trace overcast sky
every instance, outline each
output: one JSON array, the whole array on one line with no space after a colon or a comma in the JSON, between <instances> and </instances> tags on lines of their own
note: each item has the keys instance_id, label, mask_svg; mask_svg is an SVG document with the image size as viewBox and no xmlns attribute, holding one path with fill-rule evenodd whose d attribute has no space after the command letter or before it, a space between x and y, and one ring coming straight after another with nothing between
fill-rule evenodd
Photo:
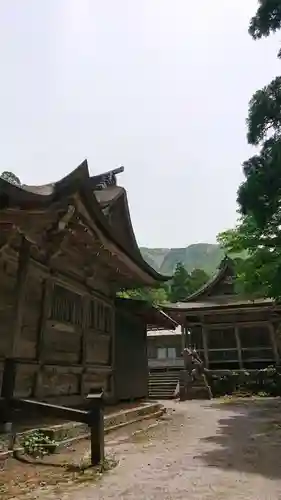
<instances>
[{"instance_id":1,"label":"overcast sky","mask_svg":"<svg viewBox=\"0 0 281 500\"><path fill-rule=\"evenodd\" d=\"M92 174L125 165L125 172L119 176L119 183L127 188L133 225L139 244L154 247L176 247L198 242L215 242L217 233L234 225L236 218L236 190L242 178L241 165L253 152L246 142L245 118L249 99L254 92L280 73L280 62L276 57L280 36L255 43L247 33L249 20L256 10L257 0L0 0L1 114L1 169L14 171L24 183L41 184L57 180L72 170L87 157Z\"/></svg>"}]
</instances>

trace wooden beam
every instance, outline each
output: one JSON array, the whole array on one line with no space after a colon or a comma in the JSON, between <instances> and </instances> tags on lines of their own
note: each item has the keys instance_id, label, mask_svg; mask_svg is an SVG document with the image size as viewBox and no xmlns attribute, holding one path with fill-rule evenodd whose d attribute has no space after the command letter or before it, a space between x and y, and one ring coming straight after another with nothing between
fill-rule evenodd
<instances>
[{"instance_id":1,"label":"wooden beam","mask_svg":"<svg viewBox=\"0 0 281 500\"><path fill-rule=\"evenodd\" d=\"M39 368L36 374L35 384L34 389L34 395L37 399L42 397L42 369L44 364L45 340L45 331L50 311L51 302L53 290L54 283L49 277L43 282L42 289L41 312L39 322L37 335L36 352L36 360L39 364Z\"/></svg>"},{"instance_id":2,"label":"wooden beam","mask_svg":"<svg viewBox=\"0 0 281 500\"><path fill-rule=\"evenodd\" d=\"M239 332L239 326L237 325L235 325L234 329L235 333L235 337L236 341L238 354L239 368L242 369L243 369L243 360L242 355L241 342Z\"/></svg>"},{"instance_id":3,"label":"wooden beam","mask_svg":"<svg viewBox=\"0 0 281 500\"><path fill-rule=\"evenodd\" d=\"M21 238L21 245L19 250L18 261L18 266L16 279L15 300L14 323L11 338L11 343L9 353L9 357L12 358L16 357L18 343L19 343L22 325L24 311L24 307L26 288L26 284L27 280L30 257L30 253L31 243L23 235Z\"/></svg>"},{"instance_id":4,"label":"wooden beam","mask_svg":"<svg viewBox=\"0 0 281 500\"><path fill-rule=\"evenodd\" d=\"M203 346L206 369L207 368L209 367L208 345L207 335L207 331L205 325L202 325L202 336Z\"/></svg>"},{"instance_id":5,"label":"wooden beam","mask_svg":"<svg viewBox=\"0 0 281 500\"><path fill-rule=\"evenodd\" d=\"M60 284L71 291L82 295L86 293L94 294L93 298L99 298L109 304L113 304L114 301L109 299L109 297L104 295L98 290L96 290L94 286L90 287L82 280L75 278L71 274L53 268L51 269L44 265L40 262L35 259L30 258L30 272L39 275L44 278L50 278L55 279L57 284ZM9 252L5 252L5 256L8 261L13 262L17 262L17 255L15 251L9 248Z\"/></svg>"},{"instance_id":6,"label":"wooden beam","mask_svg":"<svg viewBox=\"0 0 281 500\"><path fill-rule=\"evenodd\" d=\"M14 398L12 404L14 408L26 410L30 409L39 411L43 415L49 415L55 418L62 418L63 420L67 420L77 422L90 423L89 412L82 410L46 403L33 400L26 399L22 399Z\"/></svg>"},{"instance_id":7,"label":"wooden beam","mask_svg":"<svg viewBox=\"0 0 281 500\"><path fill-rule=\"evenodd\" d=\"M280 359L277 342L274 325L271 322L269 323L268 324L269 331L274 357L276 363L279 364L280 360Z\"/></svg>"},{"instance_id":8,"label":"wooden beam","mask_svg":"<svg viewBox=\"0 0 281 500\"><path fill-rule=\"evenodd\" d=\"M85 376L87 368L87 344L89 332L88 330L89 326L88 322L89 314L90 300L90 296L85 295L82 300L83 300L82 309L83 313L81 334L80 357L80 364L82 365L82 369L80 381L80 392L81 396L85 396L86 392L85 387Z\"/></svg>"},{"instance_id":9,"label":"wooden beam","mask_svg":"<svg viewBox=\"0 0 281 500\"><path fill-rule=\"evenodd\" d=\"M249 327L249 328L257 326L267 326L268 322L268 320L251 321L245 321L239 322L239 320L235 320L235 324L239 325L239 327L245 327L245 328ZM230 329L234 327L234 322L229 322L231 323L204 323L207 328L208 326L208 329L219 329L224 328L224 329L228 328ZM192 327L201 326L202 322L197 322L195 323L190 323L188 324Z\"/></svg>"},{"instance_id":10,"label":"wooden beam","mask_svg":"<svg viewBox=\"0 0 281 500\"><path fill-rule=\"evenodd\" d=\"M181 328L181 338L182 352L185 349L186 345L185 329L185 327L182 323Z\"/></svg>"},{"instance_id":11,"label":"wooden beam","mask_svg":"<svg viewBox=\"0 0 281 500\"><path fill-rule=\"evenodd\" d=\"M117 335L116 326L116 321L115 310L113 307L111 310L110 308L111 319L109 335L110 335L110 357L109 361L111 368L111 375L109 379L110 381L110 397L112 400L113 403L115 399L116 387L115 378L116 368L115 370L116 364L116 339ZM146 325L145 327L145 333L146 331Z\"/></svg>"}]
</instances>

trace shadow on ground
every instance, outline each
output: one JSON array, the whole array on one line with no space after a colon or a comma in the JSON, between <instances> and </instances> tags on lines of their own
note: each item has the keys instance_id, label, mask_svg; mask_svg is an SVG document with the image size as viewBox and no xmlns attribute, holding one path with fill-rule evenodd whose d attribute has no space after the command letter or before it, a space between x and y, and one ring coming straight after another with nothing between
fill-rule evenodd
<instances>
[{"instance_id":1,"label":"shadow on ground","mask_svg":"<svg viewBox=\"0 0 281 500\"><path fill-rule=\"evenodd\" d=\"M230 471L231 469L244 473L255 473L271 479L281 479L281 400L262 399L258 400L254 400L222 402L214 402L209 409L219 411L223 414L224 410L228 415L219 419L219 427L216 434L203 439L206 448L208 449L197 457L204 461L208 467L214 467ZM207 407L205 411L209 411Z\"/></svg>"}]
</instances>

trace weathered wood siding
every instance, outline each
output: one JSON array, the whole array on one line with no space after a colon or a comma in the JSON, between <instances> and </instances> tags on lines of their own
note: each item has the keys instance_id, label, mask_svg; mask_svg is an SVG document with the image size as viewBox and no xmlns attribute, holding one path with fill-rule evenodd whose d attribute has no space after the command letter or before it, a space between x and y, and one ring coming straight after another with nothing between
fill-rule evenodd
<instances>
[{"instance_id":1,"label":"weathered wood siding","mask_svg":"<svg viewBox=\"0 0 281 500\"><path fill-rule=\"evenodd\" d=\"M147 353L146 330L146 325L144 321L131 315L122 313L117 308L116 315L116 332L114 353L115 357L114 368L114 392L115 400L126 400L144 398L148 396L148 368Z\"/></svg>"},{"instance_id":2,"label":"weathered wood siding","mask_svg":"<svg viewBox=\"0 0 281 500\"><path fill-rule=\"evenodd\" d=\"M20 327L20 333L14 354L17 361L17 370L15 394L22 397L34 397L41 400L67 404L80 404L92 388L103 387L107 397L110 397L112 369L111 351L114 332L114 303L105 297L90 295L87 290L74 291L65 284L58 283L55 279L42 276L30 266L25 287L24 302L24 310ZM16 263L1 259L0 264L0 382L1 385L4 359L10 356L10 348L14 325L14 311L16 291L16 279L17 267Z\"/></svg>"},{"instance_id":3,"label":"weathered wood siding","mask_svg":"<svg viewBox=\"0 0 281 500\"><path fill-rule=\"evenodd\" d=\"M0 260L0 359L5 357L8 353L9 347L11 343L13 312L15 302L14 298L15 294L16 280L16 264L10 264L6 262Z\"/></svg>"}]
</instances>

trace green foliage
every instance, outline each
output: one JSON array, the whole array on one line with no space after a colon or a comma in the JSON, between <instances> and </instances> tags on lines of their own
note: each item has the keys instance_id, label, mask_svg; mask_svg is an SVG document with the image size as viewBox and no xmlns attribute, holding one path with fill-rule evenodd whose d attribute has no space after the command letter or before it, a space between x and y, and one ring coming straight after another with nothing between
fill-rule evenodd
<instances>
[{"instance_id":1,"label":"green foliage","mask_svg":"<svg viewBox=\"0 0 281 500\"><path fill-rule=\"evenodd\" d=\"M144 300L155 305L162 305L168 302L177 302L186 299L189 295L203 286L209 279L209 277L206 272L200 269L195 269L189 274L184 267L182 263L177 263L176 270L172 279L169 284L156 288L149 288L130 290L117 293L117 297Z\"/></svg>"},{"instance_id":2,"label":"green foliage","mask_svg":"<svg viewBox=\"0 0 281 500\"><path fill-rule=\"evenodd\" d=\"M281 77L277 76L270 84L255 92L249 103L249 110L247 122L248 126L248 142L253 145L257 145L266 139L267 135L270 131L279 131L281 120L280 106L281 98Z\"/></svg>"},{"instance_id":3,"label":"green foliage","mask_svg":"<svg viewBox=\"0 0 281 500\"><path fill-rule=\"evenodd\" d=\"M152 304L158 305L165 304L168 300L168 287L164 285L162 287L154 288L149 288L130 290L123 291L118 293L117 296L123 298L127 298L139 300L144 300Z\"/></svg>"},{"instance_id":4,"label":"green foliage","mask_svg":"<svg viewBox=\"0 0 281 500\"><path fill-rule=\"evenodd\" d=\"M214 244L201 243L199 244L193 244L183 248L172 248L168 249L162 248L140 248L144 259L157 271L165 275L173 275L175 271L177 263L180 262L184 265L185 269L190 273L195 269L201 269L206 272L209 276L214 273L224 256L224 252L218 245Z\"/></svg>"},{"instance_id":5,"label":"green foliage","mask_svg":"<svg viewBox=\"0 0 281 500\"><path fill-rule=\"evenodd\" d=\"M277 299L281 299L281 134L281 77L277 76L270 84L255 92L250 102L247 122L248 128L247 138L250 144L261 147L259 152L243 163L243 168L245 179L238 191L238 200L241 217L236 229L219 234L218 241L226 251L240 251L247 250L248 256L240 270L240 280L244 280L247 291ZM281 28L281 0L259 0L259 6L255 16L251 20L249 30L250 35L255 39L265 37Z\"/></svg>"},{"instance_id":6,"label":"green foliage","mask_svg":"<svg viewBox=\"0 0 281 500\"><path fill-rule=\"evenodd\" d=\"M246 259L236 259L236 270L237 292L243 295L248 295L252 297L278 297L280 292L280 287L279 283L281 267L281 257L279 251L273 246L269 246L270 240L265 244L263 244L264 240L261 236L260 231L253 217L251 216L243 216L235 228L219 234L218 239L226 253L240 252L245 248L248 253Z\"/></svg>"},{"instance_id":7,"label":"green foliage","mask_svg":"<svg viewBox=\"0 0 281 500\"><path fill-rule=\"evenodd\" d=\"M195 269L190 273L189 280L189 294L191 294L197 291L198 290L209 281L210 277L203 269Z\"/></svg>"},{"instance_id":8,"label":"green foliage","mask_svg":"<svg viewBox=\"0 0 281 500\"><path fill-rule=\"evenodd\" d=\"M209 279L209 277L206 272L201 269L195 269L189 274L186 270L182 263L178 263L172 280L170 286L169 300L172 302L178 302L183 301L190 295L202 287Z\"/></svg>"},{"instance_id":9,"label":"green foliage","mask_svg":"<svg viewBox=\"0 0 281 500\"><path fill-rule=\"evenodd\" d=\"M170 298L171 302L176 302L184 300L187 296L188 294L187 289L188 291L189 281L189 275L182 263L178 263L170 286Z\"/></svg>"},{"instance_id":10,"label":"green foliage","mask_svg":"<svg viewBox=\"0 0 281 500\"><path fill-rule=\"evenodd\" d=\"M253 371L250 372L245 370L237 372L233 371L230 371L222 375L215 375L208 371L207 378L214 397L228 396L247 397L255 395L260 396L271 396L275 397L281 395L281 374L274 366L270 366L265 369Z\"/></svg>"},{"instance_id":11,"label":"green foliage","mask_svg":"<svg viewBox=\"0 0 281 500\"><path fill-rule=\"evenodd\" d=\"M21 443L25 453L26 454L35 458L42 457L49 454L54 453L56 448L57 444L48 434L38 430L39 431L34 431L30 433L25 437Z\"/></svg>"},{"instance_id":12,"label":"green foliage","mask_svg":"<svg viewBox=\"0 0 281 500\"><path fill-rule=\"evenodd\" d=\"M281 28L281 4L280 0L259 0L259 6L255 15L251 20L249 28L249 33L254 39L258 39L269 36L272 33L274 33Z\"/></svg>"}]
</instances>

